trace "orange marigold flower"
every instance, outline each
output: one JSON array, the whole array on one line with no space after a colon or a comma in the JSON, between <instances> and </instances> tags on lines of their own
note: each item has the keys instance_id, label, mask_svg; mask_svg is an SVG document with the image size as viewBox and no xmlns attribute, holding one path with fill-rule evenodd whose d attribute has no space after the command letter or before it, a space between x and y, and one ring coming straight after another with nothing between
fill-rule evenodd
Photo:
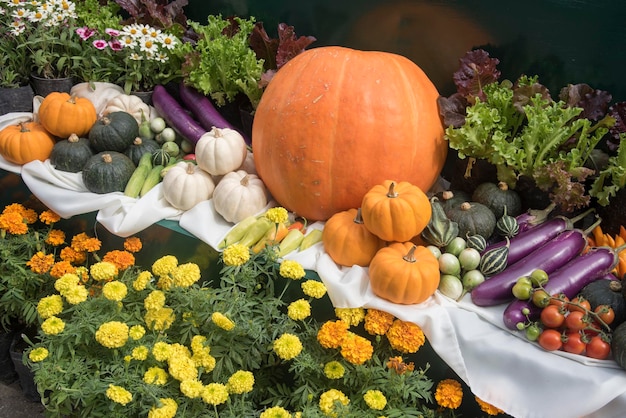
<instances>
[{"instance_id":1,"label":"orange marigold flower","mask_svg":"<svg viewBox=\"0 0 626 418\"><path fill-rule=\"evenodd\" d=\"M130 252L135 253L141 250L142 248L142 243L139 237L129 237L127 238L126 238L123 245L125 250L126 250Z\"/></svg>"},{"instance_id":2,"label":"orange marigold flower","mask_svg":"<svg viewBox=\"0 0 626 418\"><path fill-rule=\"evenodd\" d=\"M31 224L35 223L39 219L38 215L36 211L32 209L25 209L25 210L22 214L24 220L27 224Z\"/></svg>"},{"instance_id":3,"label":"orange marigold flower","mask_svg":"<svg viewBox=\"0 0 626 418\"><path fill-rule=\"evenodd\" d=\"M60 255L61 260L67 261L75 265L79 264L83 264L87 259L85 251L77 251L72 247L68 246L61 250Z\"/></svg>"},{"instance_id":4,"label":"orange marigold flower","mask_svg":"<svg viewBox=\"0 0 626 418\"><path fill-rule=\"evenodd\" d=\"M383 311L375 309L368 309L365 316L364 321L364 328L369 334L374 335L384 335L392 325L394 319L393 315Z\"/></svg>"},{"instance_id":5,"label":"orange marigold flower","mask_svg":"<svg viewBox=\"0 0 626 418\"><path fill-rule=\"evenodd\" d=\"M101 241L96 238L90 237L83 232L78 234L74 236L72 240L71 245L76 251L84 251L91 252L98 251L101 247Z\"/></svg>"},{"instance_id":6,"label":"orange marigold flower","mask_svg":"<svg viewBox=\"0 0 626 418\"><path fill-rule=\"evenodd\" d=\"M106 261L116 265L116 266L121 272L131 266L133 266L135 262L135 258L133 254L127 251L119 250L113 250L106 253L101 261Z\"/></svg>"},{"instance_id":7,"label":"orange marigold flower","mask_svg":"<svg viewBox=\"0 0 626 418\"><path fill-rule=\"evenodd\" d=\"M64 243L65 243L65 234L63 231L54 229L55 230L50 230L45 240L46 243L53 246L58 246Z\"/></svg>"},{"instance_id":8,"label":"orange marigold flower","mask_svg":"<svg viewBox=\"0 0 626 418\"><path fill-rule=\"evenodd\" d=\"M351 332L347 332L341 343L341 355L349 362L356 365L361 365L371 358L373 351L373 347L371 341L363 337Z\"/></svg>"},{"instance_id":9,"label":"orange marigold flower","mask_svg":"<svg viewBox=\"0 0 626 418\"><path fill-rule=\"evenodd\" d=\"M475 399L478 404L479 405L481 410L489 415L494 416L504 413L504 411L486 402L479 398L480 397L475 396Z\"/></svg>"},{"instance_id":10,"label":"orange marigold flower","mask_svg":"<svg viewBox=\"0 0 626 418\"><path fill-rule=\"evenodd\" d=\"M50 270L50 274L52 277L57 279L68 273L76 273L76 268L68 261L61 260L55 263Z\"/></svg>"},{"instance_id":11,"label":"orange marigold flower","mask_svg":"<svg viewBox=\"0 0 626 418\"><path fill-rule=\"evenodd\" d=\"M386 334L392 348L404 353L414 353L418 351L421 346L425 343L425 337L421 328L417 324L396 319L388 330Z\"/></svg>"},{"instance_id":12,"label":"orange marigold flower","mask_svg":"<svg viewBox=\"0 0 626 418\"><path fill-rule=\"evenodd\" d=\"M343 339L346 335L348 331L349 325L345 322L341 320L337 320L335 321L328 321L323 324L320 328L317 335L317 339L322 347L327 348L339 348Z\"/></svg>"},{"instance_id":13,"label":"orange marigold flower","mask_svg":"<svg viewBox=\"0 0 626 418\"><path fill-rule=\"evenodd\" d=\"M8 205L3 209L3 214L10 213L17 213L21 215L22 214L26 211L26 208L21 204L17 203L13 203Z\"/></svg>"},{"instance_id":14,"label":"orange marigold flower","mask_svg":"<svg viewBox=\"0 0 626 418\"><path fill-rule=\"evenodd\" d=\"M39 220L45 224L50 225L59 221L61 218L59 215L54 212L50 210L44 210L39 216Z\"/></svg>"},{"instance_id":15,"label":"orange marigold flower","mask_svg":"<svg viewBox=\"0 0 626 418\"><path fill-rule=\"evenodd\" d=\"M22 235L28 233L28 224L24 223L23 218L21 214L16 212L7 212L0 215L0 229L5 230L11 234L16 235Z\"/></svg>"},{"instance_id":16,"label":"orange marigold flower","mask_svg":"<svg viewBox=\"0 0 626 418\"><path fill-rule=\"evenodd\" d=\"M391 357L387 363L387 368L394 370L397 374L401 375L408 371L414 371L414 362L405 363L400 355L395 357Z\"/></svg>"},{"instance_id":17,"label":"orange marigold flower","mask_svg":"<svg viewBox=\"0 0 626 418\"><path fill-rule=\"evenodd\" d=\"M54 264L54 255L50 254L46 255L42 251L38 251L26 264L27 266L31 268L32 271L38 274L43 274L49 271Z\"/></svg>"},{"instance_id":18,"label":"orange marigold flower","mask_svg":"<svg viewBox=\"0 0 626 418\"><path fill-rule=\"evenodd\" d=\"M444 379L438 383L435 393L435 398L438 404L442 407L452 409L456 409L461 405L463 394L462 388L460 383L453 379Z\"/></svg>"}]
</instances>

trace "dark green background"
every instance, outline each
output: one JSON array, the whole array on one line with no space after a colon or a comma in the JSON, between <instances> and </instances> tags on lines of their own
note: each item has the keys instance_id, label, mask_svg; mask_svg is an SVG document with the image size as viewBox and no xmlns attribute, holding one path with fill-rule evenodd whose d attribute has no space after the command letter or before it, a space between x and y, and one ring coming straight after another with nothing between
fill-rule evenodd
<instances>
[{"instance_id":1,"label":"dark green background","mask_svg":"<svg viewBox=\"0 0 626 418\"><path fill-rule=\"evenodd\" d=\"M554 92L569 83L587 83L593 87L611 92L615 101L626 100L626 82L622 79L626 73L626 2L618 0L500 0L392 1L370 0L317 0L313 1L261 0L190 0L185 10L189 18L204 23L208 14L251 16L262 22L270 35L274 35L276 26L280 21L294 26L297 35L314 35L318 40L310 47L328 45L358 46L362 49L382 49L391 52L402 52L432 47L438 38L452 36L462 42L465 37L463 30L456 33L457 21L451 15L462 14L465 21L470 21L490 34L490 50L493 56L501 60L500 68L506 78L515 78L522 73L535 75ZM411 4L426 4L439 7L443 21L450 16L449 23L444 25L416 24L410 19L400 22L402 34L390 42L368 48L367 42L355 45L348 35L355 22L375 9L382 22L391 13L410 8ZM428 73L444 95L451 91L451 74L437 74L437 69ZM389 35L389 26L373 24L369 29L373 37L383 38ZM446 42L442 48L455 42ZM419 66L431 64L417 62Z\"/></svg>"}]
</instances>

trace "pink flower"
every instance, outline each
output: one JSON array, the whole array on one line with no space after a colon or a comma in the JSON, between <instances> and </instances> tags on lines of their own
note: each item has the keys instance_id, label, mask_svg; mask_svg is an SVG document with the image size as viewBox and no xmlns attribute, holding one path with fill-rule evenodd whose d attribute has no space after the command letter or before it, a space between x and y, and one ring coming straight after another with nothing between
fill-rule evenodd
<instances>
[{"instance_id":1,"label":"pink flower","mask_svg":"<svg viewBox=\"0 0 626 418\"><path fill-rule=\"evenodd\" d=\"M120 32L118 30L110 28L107 28L105 31L105 33L113 37L115 37L119 36Z\"/></svg>"},{"instance_id":2,"label":"pink flower","mask_svg":"<svg viewBox=\"0 0 626 418\"><path fill-rule=\"evenodd\" d=\"M109 41L109 45L112 50L114 51L118 51L122 50L123 47L120 41L118 40L112 40L114 41Z\"/></svg>"},{"instance_id":3,"label":"pink flower","mask_svg":"<svg viewBox=\"0 0 626 418\"><path fill-rule=\"evenodd\" d=\"M99 39L98 40L94 40L93 43L94 47L95 47L100 50L101 50L105 49L108 45L108 44L105 40Z\"/></svg>"},{"instance_id":4,"label":"pink flower","mask_svg":"<svg viewBox=\"0 0 626 418\"><path fill-rule=\"evenodd\" d=\"M96 33L96 29L91 29L87 27L81 27L76 29L76 32L82 40L86 40L88 39Z\"/></svg>"}]
</instances>

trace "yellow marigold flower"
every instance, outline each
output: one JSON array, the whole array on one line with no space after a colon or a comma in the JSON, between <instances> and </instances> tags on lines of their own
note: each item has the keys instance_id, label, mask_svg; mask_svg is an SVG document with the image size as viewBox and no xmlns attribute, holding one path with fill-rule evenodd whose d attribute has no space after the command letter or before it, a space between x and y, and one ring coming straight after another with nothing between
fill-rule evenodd
<instances>
[{"instance_id":1,"label":"yellow marigold flower","mask_svg":"<svg viewBox=\"0 0 626 418\"><path fill-rule=\"evenodd\" d=\"M103 346L109 348L118 348L124 346L128 340L129 328L127 324L119 321L112 321L101 324L95 334L96 340Z\"/></svg>"},{"instance_id":2,"label":"yellow marigold flower","mask_svg":"<svg viewBox=\"0 0 626 418\"><path fill-rule=\"evenodd\" d=\"M22 215L18 213L11 212L7 213L3 213L0 217L0 229L4 230L13 235L25 235L28 231L28 224L24 223Z\"/></svg>"},{"instance_id":3,"label":"yellow marigold flower","mask_svg":"<svg viewBox=\"0 0 626 418\"><path fill-rule=\"evenodd\" d=\"M112 280L116 278L118 274L118 269L116 265L110 262L105 261L101 261L94 264L90 267L90 273L93 279L97 281L108 281Z\"/></svg>"},{"instance_id":4,"label":"yellow marigold flower","mask_svg":"<svg viewBox=\"0 0 626 418\"><path fill-rule=\"evenodd\" d=\"M224 249L222 255L222 259L225 265L230 266L240 266L246 263L250 258L250 250L247 246L240 244L233 244Z\"/></svg>"},{"instance_id":5,"label":"yellow marigold flower","mask_svg":"<svg viewBox=\"0 0 626 418\"><path fill-rule=\"evenodd\" d=\"M62 295L68 303L72 305L76 305L83 302L87 300L89 292L85 286L81 285L75 285L64 291Z\"/></svg>"},{"instance_id":6,"label":"yellow marigold flower","mask_svg":"<svg viewBox=\"0 0 626 418\"><path fill-rule=\"evenodd\" d=\"M326 363L324 367L324 374L327 378L332 379L339 379L343 377L345 373L345 368L337 361L331 361Z\"/></svg>"},{"instance_id":7,"label":"yellow marigold flower","mask_svg":"<svg viewBox=\"0 0 626 418\"><path fill-rule=\"evenodd\" d=\"M394 370L397 374L401 375L409 371L414 371L414 362L405 363L400 355L395 357L391 357L387 363L387 367L392 370Z\"/></svg>"},{"instance_id":8,"label":"yellow marigold flower","mask_svg":"<svg viewBox=\"0 0 626 418\"><path fill-rule=\"evenodd\" d=\"M231 330L235 327L235 323L223 314L219 312L214 312L211 317L212 322L219 327L227 331Z\"/></svg>"},{"instance_id":9,"label":"yellow marigold flower","mask_svg":"<svg viewBox=\"0 0 626 418\"><path fill-rule=\"evenodd\" d=\"M63 308L63 300L61 295L56 294L41 298L37 305L37 311L39 315L42 319L46 319L58 314L62 312Z\"/></svg>"},{"instance_id":10,"label":"yellow marigold flower","mask_svg":"<svg viewBox=\"0 0 626 418\"><path fill-rule=\"evenodd\" d=\"M369 390L363 396L364 400L369 408L375 410L383 410L387 404L387 400L383 393L379 390Z\"/></svg>"},{"instance_id":11,"label":"yellow marigold flower","mask_svg":"<svg viewBox=\"0 0 626 418\"><path fill-rule=\"evenodd\" d=\"M202 367L206 373L210 372L215 368L216 364L216 360L213 356L209 354L209 351L206 347L205 350L198 352L193 354L192 359L197 367Z\"/></svg>"},{"instance_id":12,"label":"yellow marigold flower","mask_svg":"<svg viewBox=\"0 0 626 418\"><path fill-rule=\"evenodd\" d=\"M53 278L59 278L68 273L76 274L76 268L68 261L62 260L56 262L52 267L49 273Z\"/></svg>"},{"instance_id":13,"label":"yellow marigold flower","mask_svg":"<svg viewBox=\"0 0 626 418\"><path fill-rule=\"evenodd\" d=\"M175 256L171 255L167 255L160 258L154 262L151 268L152 272L155 276L163 276L167 275L173 271L178 265L178 260Z\"/></svg>"},{"instance_id":14,"label":"yellow marigold flower","mask_svg":"<svg viewBox=\"0 0 626 418\"><path fill-rule=\"evenodd\" d=\"M387 332L386 335L392 348L404 353L414 353L418 351L421 346L425 343L425 337L421 328L417 324L396 319Z\"/></svg>"},{"instance_id":15,"label":"yellow marigold flower","mask_svg":"<svg viewBox=\"0 0 626 418\"><path fill-rule=\"evenodd\" d=\"M303 299L300 299L293 302L288 305L288 314L289 318L295 321L302 320L310 316L311 314L311 306L309 302Z\"/></svg>"},{"instance_id":16,"label":"yellow marigold flower","mask_svg":"<svg viewBox=\"0 0 626 418\"><path fill-rule=\"evenodd\" d=\"M60 253L61 260L66 261L75 265L82 264L86 261L87 257L86 255L87 253L83 251L77 251L73 248L68 246L63 248Z\"/></svg>"},{"instance_id":17,"label":"yellow marigold flower","mask_svg":"<svg viewBox=\"0 0 626 418\"><path fill-rule=\"evenodd\" d=\"M72 273L66 273L55 281L54 286L55 290L62 294L64 293L73 287L80 284L80 279L76 274Z\"/></svg>"},{"instance_id":18,"label":"yellow marigold flower","mask_svg":"<svg viewBox=\"0 0 626 418\"><path fill-rule=\"evenodd\" d=\"M321 282L314 280L307 280L300 285L305 295L312 297L316 299L320 299L326 294L327 290L325 285Z\"/></svg>"},{"instance_id":19,"label":"yellow marigold flower","mask_svg":"<svg viewBox=\"0 0 626 418\"><path fill-rule=\"evenodd\" d=\"M144 317L146 324L149 328L153 330L162 331L167 330L171 326L175 319L175 315L173 309L165 307L157 309L151 309L147 311Z\"/></svg>"},{"instance_id":20,"label":"yellow marigold flower","mask_svg":"<svg viewBox=\"0 0 626 418\"><path fill-rule=\"evenodd\" d=\"M126 363L130 363L132 359L132 356L128 355L124 356L124 362Z\"/></svg>"},{"instance_id":21,"label":"yellow marigold flower","mask_svg":"<svg viewBox=\"0 0 626 418\"><path fill-rule=\"evenodd\" d=\"M230 376L227 382L227 389L230 394L241 394L251 392L253 388L255 380L252 372L248 371L239 370Z\"/></svg>"},{"instance_id":22,"label":"yellow marigold flower","mask_svg":"<svg viewBox=\"0 0 626 418\"><path fill-rule=\"evenodd\" d=\"M166 371L162 368L158 367L150 367L144 374L143 381L148 384L152 384L160 386L166 384L168 379L168 375Z\"/></svg>"},{"instance_id":23,"label":"yellow marigold flower","mask_svg":"<svg viewBox=\"0 0 626 418\"><path fill-rule=\"evenodd\" d=\"M342 391L335 389L331 389L321 394L319 402L319 406L322 412L328 416L337 417L336 405L334 404L337 402L344 406L348 405L350 401L346 395Z\"/></svg>"},{"instance_id":24,"label":"yellow marigold flower","mask_svg":"<svg viewBox=\"0 0 626 418\"><path fill-rule=\"evenodd\" d=\"M204 402L210 405L219 405L225 403L228 399L229 396L227 388L224 384L216 383L210 383L204 387L202 394L202 398Z\"/></svg>"},{"instance_id":25,"label":"yellow marigold flower","mask_svg":"<svg viewBox=\"0 0 626 418\"><path fill-rule=\"evenodd\" d=\"M123 246L125 250L134 253L139 252L142 248L142 242L140 238L136 237L129 237L125 239Z\"/></svg>"},{"instance_id":26,"label":"yellow marigold flower","mask_svg":"<svg viewBox=\"0 0 626 418\"><path fill-rule=\"evenodd\" d=\"M475 396L475 399L479 406L481 410L491 416L495 416L504 413L504 411L486 402L479 398L480 397Z\"/></svg>"},{"instance_id":27,"label":"yellow marigold flower","mask_svg":"<svg viewBox=\"0 0 626 418\"><path fill-rule=\"evenodd\" d=\"M89 270L87 267L83 266L78 266L77 268L76 266L74 273L78 276L82 283L87 283L90 279L89 274Z\"/></svg>"},{"instance_id":28,"label":"yellow marigold flower","mask_svg":"<svg viewBox=\"0 0 626 418\"><path fill-rule=\"evenodd\" d=\"M174 282L170 275L162 275L164 276L159 276L159 278L157 281L156 285L159 289L166 290L170 290L172 287Z\"/></svg>"},{"instance_id":29,"label":"yellow marigold flower","mask_svg":"<svg viewBox=\"0 0 626 418\"><path fill-rule=\"evenodd\" d=\"M335 308L335 313L336 317L342 320L347 323L351 326L356 326L360 324L363 320L365 316L365 310L362 308Z\"/></svg>"},{"instance_id":30,"label":"yellow marigold flower","mask_svg":"<svg viewBox=\"0 0 626 418\"><path fill-rule=\"evenodd\" d=\"M149 353L149 349L145 346L141 345L143 346L134 347L131 354L133 359L137 360L142 361L147 359Z\"/></svg>"},{"instance_id":31,"label":"yellow marigold flower","mask_svg":"<svg viewBox=\"0 0 626 418\"><path fill-rule=\"evenodd\" d=\"M165 293L159 290L153 290L144 300L144 307L148 310L156 310L164 307L165 303Z\"/></svg>"},{"instance_id":32,"label":"yellow marigold flower","mask_svg":"<svg viewBox=\"0 0 626 418\"><path fill-rule=\"evenodd\" d=\"M133 283L133 289L137 291L141 291L145 289L152 279L153 277L151 272L149 271L143 271L139 273L137 277Z\"/></svg>"},{"instance_id":33,"label":"yellow marigold flower","mask_svg":"<svg viewBox=\"0 0 626 418\"><path fill-rule=\"evenodd\" d=\"M138 340L142 338L145 334L146 331L144 327L140 325L135 325L129 328L129 337L134 340Z\"/></svg>"},{"instance_id":34,"label":"yellow marigold flower","mask_svg":"<svg viewBox=\"0 0 626 418\"><path fill-rule=\"evenodd\" d=\"M176 414L178 405L174 399L168 398L161 398L159 407L155 406L151 408L148 414L148 418L173 418Z\"/></svg>"},{"instance_id":35,"label":"yellow marigold flower","mask_svg":"<svg viewBox=\"0 0 626 418\"><path fill-rule=\"evenodd\" d=\"M204 386L202 382L196 379L191 380L185 380L180 383L180 389L183 394L187 397L192 399L199 398L204 390Z\"/></svg>"},{"instance_id":36,"label":"yellow marigold flower","mask_svg":"<svg viewBox=\"0 0 626 418\"><path fill-rule=\"evenodd\" d=\"M303 348L302 344L298 336L293 334L287 333L283 333L278 339L274 341L273 349L280 358L284 360L290 360L294 358L300 354Z\"/></svg>"},{"instance_id":37,"label":"yellow marigold flower","mask_svg":"<svg viewBox=\"0 0 626 418\"><path fill-rule=\"evenodd\" d=\"M359 365L370 359L373 353L373 347L371 341L363 337L351 332L348 332L342 341L341 346L341 355L348 361L353 364Z\"/></svg>"},{"instance_id":38,"label":"yellow marigold flower","mask_svg":"<svg viewBox=\"0 0 626 418\"><path fill-rule=\"evenodd\" d=\"M192 338L190 346L191 346L192 352L197 353L197 352L201 352L207 348L209 347L205 347L205 343L207 339L205 336L200 335L196 335L192 337Z\"/></svg>"},{"instance_id":39,"label":"yellow marigold flower","mask_svg":"<svg viewBox=\"0 0 626 418\"><path fill-rule=\"evenodd\" d=\"M51 269L55 262L53 254L45 254L41 251L39 251L34 255L32 256L30 260L25 263L34 272L38 274L42 274L46 273Z\"/></svg>"},{"instance_id":40,"label":"yellow marigold flower","mask_svg":"<svg viewBox=\"0 0 626 418\"><path fill-rule=\"evenodd\" d=\"M300 263L294 260L285 260L281 262L279 269L279 273L282 277L294 280L298 280L304 277L306 273L304 269Z\"/></svg>"},{"instance_id":41,"label":"yellow marigold flower","mask_svg":"<svg viewBox=\"0 0 626 418\"><path fill-rule=\"evenodd\" d=\"M102 259L103 262L109 262L115 265L120 272L135 264L135 258L133 254L127 251L117 250L113 250L106 253Z\"/></svg>"},{"instance_id":42,"label":"yellow marigold flower","mask_svg":"<svg viewBox=\"0 0 626 418\"><path fill-rule=\"evenodd\" d=\"M462 388L460 383L453 379L444 379L438 383L435 393L435 398L438 404L442 407L452 409L457 409L461 405L463 394Z\"/></svg>"},{"instance_id":43,"label":"yellow marigold flower","mask_svg":"<svg viewBox=\"0 0 626 418\"><path fill-rule=\"evenodd\" d=\"M44 321L41 325L41 328L44 333L50 335L56 335L60 333L64 330L65 326L65 322L61 319L55 316L51 316Z\"/></svg>"},{"instance_id":44,"label":"yellow marigold flower","mask_svg":"<svg viewBox=\"0 0 626 418\"><path fill-rule=\"evenodd\" d=\"M126 405L131 401L133 396L130 392L121 386L117 386L110 384L106 392L106 396L113 401L122 405Z\"/></svg>"},{"instance_id":45,"label":"yellow marigold flower","mask_svg":"<svg viewBox=\"0 0 626 418\"><path fill-rule=\"evenodd\" d=\"M40 362L44 360L48 357L49 353L49 351L44 347L39 347L32 349L29 353L29 359L33 362Z\"/></svg>"},{"instance_id":46,"label":"yellow marigold flower","mask_svg":"<svg viewBox=\"0 0 626 418\"><path fill-rule=\"evenodd\" d=\"M57 222L61 219L60 215L51 210L44 210L39 216L39 220L43 223L47 225L50 225Z\"/></svg>"},{"instance_id":47,"label":"yellow marigold flower","mask_svg":"<svg viewBox=\"0 0 626 418\"><path fill-rule=\"evenodd\" d=\"M112 281L104 284L102 288L102 292L105 298L114 301L122 301L126 296L128 291L127 287L123 282L117 281Z\"/></svg>"},{"instance_id":48,"label":"yellow marigold flower","mask_svg":"<svg viewBox=\"0 0 626 418\"><path fill-rule=\"evenodd\" d=\"M152 354L157 361L166 361L170 356L172 350L170 344L163 342L156 342L153 347Z\"/></svg>"},{"instance_id":49,"label":"yellow marigold flower","mask_svg":"<svg viewBox=\"0 0 626 418\"><path fill-rule=\"evenodd\" d=\"M259 418L290 418L293 416L287 410L279 406L274 406L267 409L260 414Z\"/></svg>"},{"instance_id":50,"label":"yellow marigold flower","mask_svg":"<svg viewBox=\"0 0 626 418\"><path fill-rule=\"evenodd\" d=\"M266 218L275 223L284 223L288 221L288 212L285 208L281 207L275 207L267 210L265 214Z\"/></svg>"},{"instance_id":51,"label":"yellow marigold flower","mask_svg":"<svg viewBox=\"0 0 626 418\"><path fill-rule=\"evenodd\" d=\"M48 244L54 246L58 246L65 243L65 235L64 231L58 230L51 230L47 235L45 241Z\"/></svg>"},{"instance_id":52,"label":"yellow marigold flower","mask_svg":"<svg viewBox=\"0 0 626 418\"><path fill-rule=\"evenodd\" d=\"M365 315L364 322L364 328L369 334L374 335L384 335L388 331L392 324L394 320L394 316L393 315L383 311L375 309L368 309Z\"/></svg>"},{"instance_id":53,"label":"yellow marigold flower","mask_svg":"<svg viewBox=\"0 0 626 418\"><path fill-rule=\"evenodd\" d=\"M343 339L346 335L348 331L349 325L345 322L341 320L334 321L326 321L320 328L317 335L317 339L321 346L325 348L339 348Z\"/></svg>"},{"instance_id":54,"label":"yellow marigold flower","mask_svg":"<svg viewBox=\"0 0 626 418\"><path fill-rule=\"evenodd\" d=\"M201 274L200 269L198 265L194 263L187 263L179 265L171 272L171 276L173 280L173 285L180 287L189 287L195 283L201 278Z\"/></svg>"},{"instance_id":55,"label":"yellow marigold flower","mask_svg":"<svg viewBox=\"0 0 626 418\"><path fill-rule=\"evenodd\" d=\"M196 379L198 378L198 371L195 365L195 363L190 357L178 355L179 356L170 356L168 363L169 367L168 370L171 376L175 378L176 380L181 381Z\"/></svg>"}]
</instances>

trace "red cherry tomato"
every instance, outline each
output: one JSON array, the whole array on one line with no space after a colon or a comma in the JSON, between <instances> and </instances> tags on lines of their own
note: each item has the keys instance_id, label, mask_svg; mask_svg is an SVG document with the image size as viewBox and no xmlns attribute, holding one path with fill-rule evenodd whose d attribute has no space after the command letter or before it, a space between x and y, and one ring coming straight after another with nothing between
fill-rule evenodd
<instances>
[{"instance_id":1,"label":"red cherry tomato","mask_svg":"<svg viewBox=\"0 0 626 418\"><path fill-rule=\"evenodd\" d=\"M565 318L565 326L568 330L573 331L578 331L582 330L586 328L588 324L588 320L586 314L581 311L571 311Z\"/></svg>"},{"instance_id":2,"label":"red cherry tomato","mask_svg":"<svg viewBox=\"0 0 626 418\"><path fill-rule=\"evenodd\" d=\"M598 318L604 322L605 324L610 325L613 321L615 317L615 315L614 311L612 307L608 305L598 305L594 311L598 316Z\"/></svg>"},{"instance_id":3,"label":"red cherry tomato","mask_svg":"<svg viewBox=\"0 0 626 418\"><path fill-rule=\"evenodd\" d=\"M585 312L586 312L591 310L590 302L580 295L579 295L571 299L570 303L567 304L567 309L572 312L576 311Z\"/></svg>"},{"instance_id":4,"label":"red cherry tomato","mask_svg":"<svg viewBox=\"0 0 626 418\"><path fill-rule=\"evenodd\" d=\"M567 352L575 354L581 354L585 351L586 345L587 345L583 339L581 334L578 332L568 332L565 336L562 349Z\"/></svg>"},{"instance_id":5,"label":"red cherry tomato","mask_svg":"<svg viewBox=\"0 0 626 418\"><path fill-rule=\"evenodd\" d=\"M564 323L565 319L565 315L562 311L562 308L557 305L551 304L541 310L540 319L544 326L548 328L557 328L561 327Z\"/></svg>"},{"instance_id":6,"label":"red cherry tomato","mask_svg":"<svg viewBox=\"0 0 626 418\"><path fill-rule=\"evenodd\" d=\"M597 359L605 359L609 357L610 351L610 343L606 341L605 337L601 335L594 335L587 344L586 349L586 356Z\"/></svg>"},{"instance_id":7,"label":"red cherry tomato","mask_svg":"<svg viewBox=\"0 0 626 418\"><path fill-rule=\"evenodd\" d=\"M554 329L544 329L542 333L538 337L537 341L541 347L548 351L552 351L559 350L563 345L561 333Z\"/></svg>"},{"instance_id":8,"label":"red cherry tomato","mask_svg":"<svg viewBox=\"0 0 626 418\"><path fill-rule=\"evenodd\" d=\"M565 295L561 293L559 294L553 294L550 300L550 304L556 305L561 307L565 307L567 306L567 302L569 302L569 298Z\"/></svg>"}]
</instances>

